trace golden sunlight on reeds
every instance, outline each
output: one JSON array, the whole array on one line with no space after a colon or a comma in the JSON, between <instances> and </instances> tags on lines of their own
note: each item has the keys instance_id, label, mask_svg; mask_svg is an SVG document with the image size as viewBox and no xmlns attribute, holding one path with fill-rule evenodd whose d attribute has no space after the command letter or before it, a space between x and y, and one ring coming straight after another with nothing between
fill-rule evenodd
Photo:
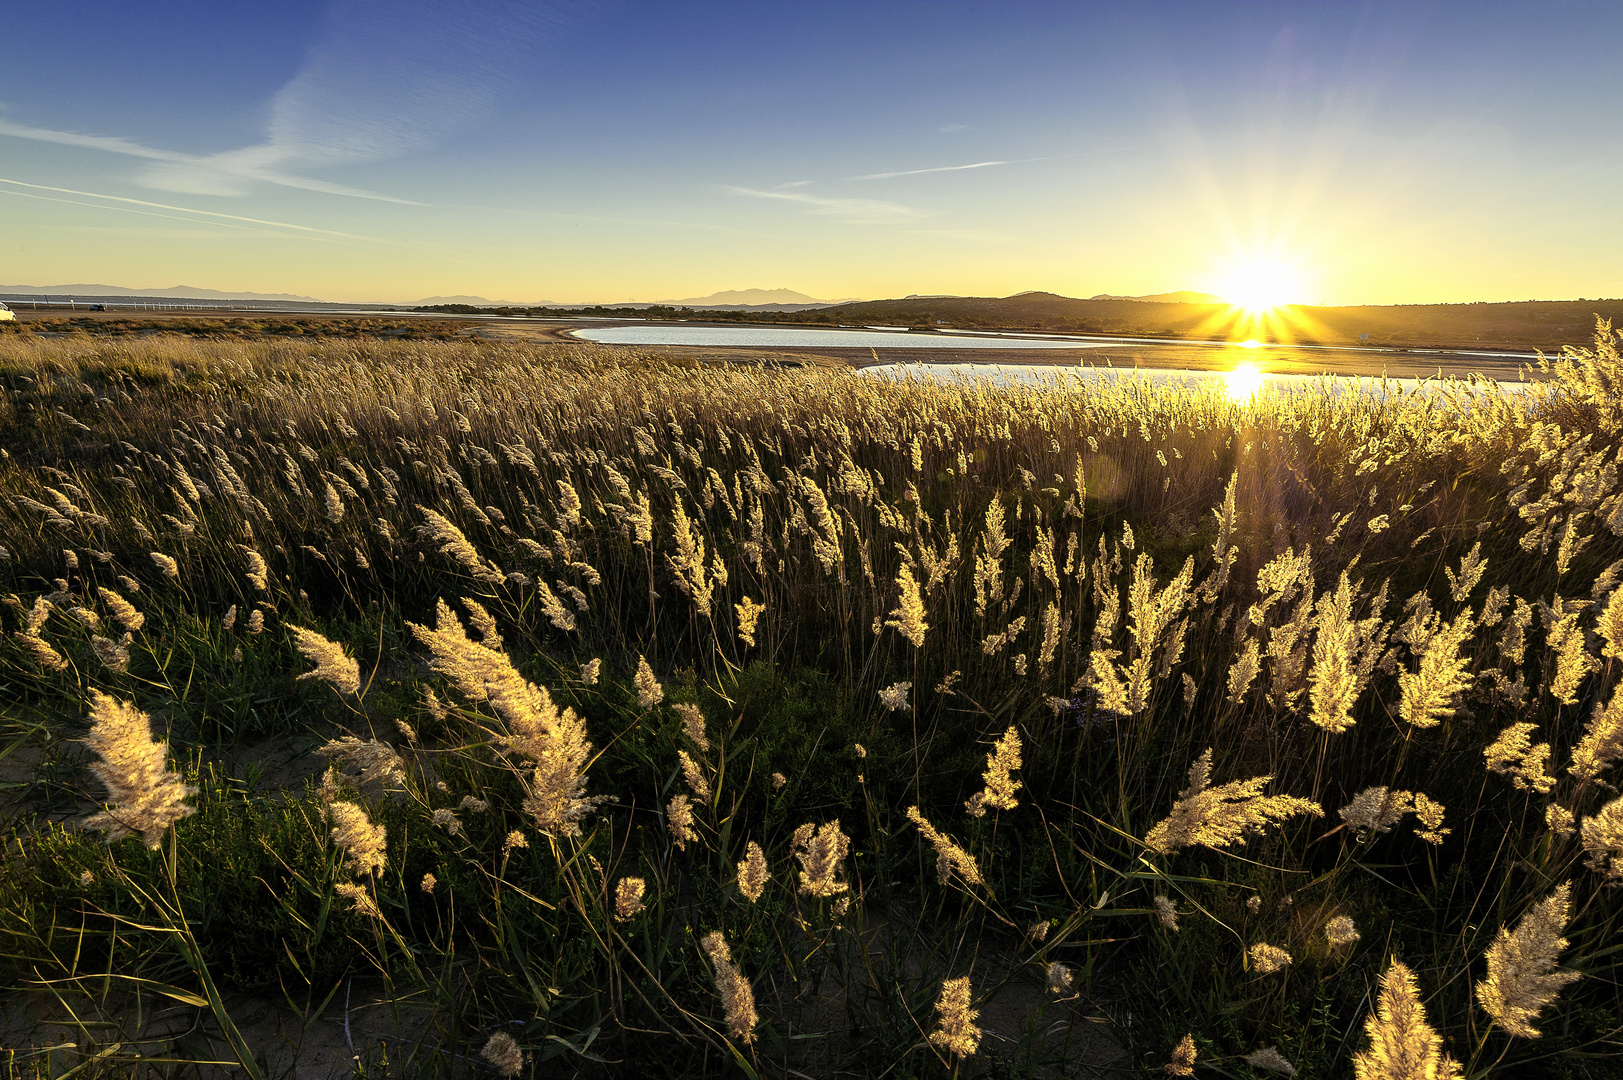
<instances>
[{"instance_id":1,"label":"golden sunlight on reeds","mask_svg":"<svg viewBox=\"0 0 1623 1080\"><path fill-rule=\"evenodd\" d=\"M216 1060L266 1076L260 1010L287 1030L323 1030L347 993L357 1071L585 1075L1070 1075L1082 1070L1380 1077L1514 1076L1601 1060L1616 1040L1623 864L1623 415L1618 337L1605 327L1517 393L1470 382L1269 388L1259 365L1205 385L889 381L839 368L711 364L580 345L0 338L0 682L0 792L9 807L0 885L0 970L76 1037L51 1043L50 1070ZM155 1027L156 994L187 1023Z\"/></svg>"}]
</instances>

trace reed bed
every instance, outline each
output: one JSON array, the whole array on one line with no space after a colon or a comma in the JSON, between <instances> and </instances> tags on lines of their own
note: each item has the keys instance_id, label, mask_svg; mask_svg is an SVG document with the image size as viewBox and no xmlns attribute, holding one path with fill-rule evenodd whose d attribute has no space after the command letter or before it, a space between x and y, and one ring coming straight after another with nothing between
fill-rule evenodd
<instances>
[{"instance_id":1,"label":"reed bed","mask_svg":"<svg viewBox=\"0 0 1623 1080\"><path fill-rule=\"evenodd\" d=\"M0 571L6 830L0 877L0 970L49 1020L53 1038L8 1050L15 1075L297 1074L284 1048L243 1019L244 1002L276 1002L284 1033L344 1021L343 1070L358 1075L1268 1075L1388 1077L1619 1076L1618 885L1623 883L1623 691L1622 364L1605 324L1523 395L1469 382L1313 390L1248 399L1137 381L1016 387L881 380L844 371L689 365L600 347L0 337ZM340 1004L360 992L394 1017L381 1046ZM302 781L266 775L266 753L309 745Z\"/></svg>"}]
</instances>

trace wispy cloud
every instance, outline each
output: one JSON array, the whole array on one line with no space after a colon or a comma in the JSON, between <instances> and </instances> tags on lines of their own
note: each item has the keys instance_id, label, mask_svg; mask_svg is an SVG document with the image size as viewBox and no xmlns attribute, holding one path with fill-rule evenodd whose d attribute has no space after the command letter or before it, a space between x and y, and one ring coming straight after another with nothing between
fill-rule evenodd
<instances>
[{"instance_id":1,"label":"wispy cloud","mask_svg":"<svg viewBox=\"0 0 1623 1080\"><path fill-rule=\"evenodd\" d=\"M934 173L953 172L971 170L1008 165L1014 162L1001 160L994 160L967 164L866 174L847 178L852 181L868 181Z\"/></svg>"},{"instance_id":2,"label":"wispy cloud","mask_svg":"<svg viewBox=\"0 0 1623 1080\"><path fill-rule=\"evenodd\" d=\"M32 127L0 119L0 136L96 150L143 159L154 163L140 178L144 186L190 194L217 195L244 195L248 180L336 195L410 205L423 205L413 201L297 175L268 166L266 156L245 150L201 156L149 147L121 137L92 135Z\"/></svg>"},{"instance_id":3,"label":"wispy cloud","mask_svg":"<svg viewBox=\"0 0 1623 1080\"><path fill-rule=\"evenodd\" d=\"M272 227L318 239L378 242L374 237L285 222L197 209L131 198L0 178L0 183L10 187L0 189L0 193L140 214L145 216L187 221L197 224L207 223L254 231L251 226ZM95 203L36 195L31 192L48 192L104 201ZM176 217L176 214L195 215L206 220L200 223L197 218ZM170 211L175 213L157 213L153 211ZM142 211L136 207L150 208Z\"/></svg>"},{"instance_id":4,"label":"wispy cloud","mask_svg":"<svg viewBox=\"0 0 1623 1080\"><path fill-rule=\"evenodd\" d=\"M149 162L135 180L152 189L193 195L236 196L246 195L257 182L336 195L414 205L413 201L318 179L309 174L328 168L383 161L422 149L487 113L533 53L544 32L567 20L585 0L399 0L384 6L376 0L335 0L303 65L269 102L269 123L261 142L202 156L151 147L121 137L52 130L0 120L0 135L120 154Z\"/></svg>"},{"instance_id":5,"label":"wispy cloud","mask_svg":"<svg viewBox=\"0 0 1623 1080\"><path fill-rule=\"evenodd\" d=\"M879 200L819 196L796 190L762 190L731 186L726 189L735 194L758 198L786 201L807 207L810 212L843 219L854 224L900 224L913 222L931 216L927 211Z\"/></svg>"}]
</instances>

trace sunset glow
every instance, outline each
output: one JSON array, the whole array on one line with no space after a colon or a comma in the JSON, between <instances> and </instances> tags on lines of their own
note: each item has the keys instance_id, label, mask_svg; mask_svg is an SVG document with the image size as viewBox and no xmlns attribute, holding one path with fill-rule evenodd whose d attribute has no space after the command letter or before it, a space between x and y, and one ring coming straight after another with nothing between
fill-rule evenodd
<instances>
[{"instance_id":1,"label":"sunset glow","mask_svg":"<svg viewBox=\"0 0 1623 1080\"><path fill-rule=\"evenodd\" d=\"M1300 303L1304 289L1303 274L1289 263L1267 258L1248 258L1233 265L1226 271L1217 292L1231 306L1252 314L1264 314L1294 303Z\"/></svg>"}]
</instances>

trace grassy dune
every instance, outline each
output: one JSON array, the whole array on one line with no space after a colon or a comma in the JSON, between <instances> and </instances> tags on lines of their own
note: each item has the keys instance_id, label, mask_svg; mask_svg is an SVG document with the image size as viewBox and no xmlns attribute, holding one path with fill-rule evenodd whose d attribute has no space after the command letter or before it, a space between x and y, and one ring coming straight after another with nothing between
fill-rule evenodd
<instances>
[{"instance_id":1,"label":"grassy dune","mask_svg":"<svg viewBox=\"0 0 1623 1080\"><path fill-rule=\"evenodd\" d=\"M693 367L613 349L434 342L0 338L1 773L0 964L16 1015L7 1067L22 1077L234 1070L252 1076L331 1075L1188 1075L1381 1076L1614 1076L1622 1046L1617 966L1623 826L1614 761L1623 756L1623 502L1617 338L1606 328L1524 396L1461 383L1384 396L1324 390L1236 404L1213 390L899 385L844 371ZM332 1049L327 1061L294 1060L301 1039Z\"/></svg>"}]
</instances>

